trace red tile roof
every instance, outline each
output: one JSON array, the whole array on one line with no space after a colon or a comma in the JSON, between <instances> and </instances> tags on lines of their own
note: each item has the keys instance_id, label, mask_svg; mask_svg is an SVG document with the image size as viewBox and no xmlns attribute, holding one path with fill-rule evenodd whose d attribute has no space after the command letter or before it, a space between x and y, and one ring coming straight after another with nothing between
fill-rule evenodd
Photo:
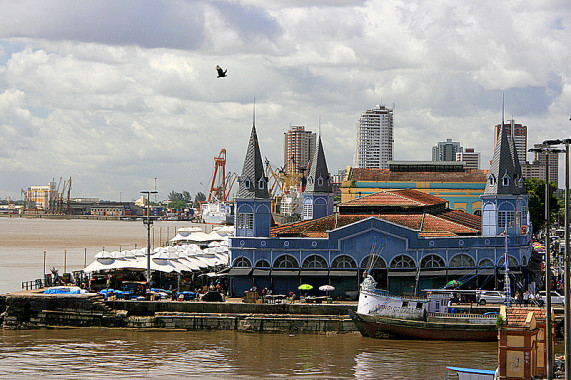
<instances>
[{"instance_id":1,"label":"red tile roof","mask_svg":"<svg viewBox=\"0 0 571 380\"><path fill-rule=\"evenodd\" d=\"M460 182L473 183L485 183L488 170L479 170L473 169L460 172L409 172L391 171L388 169L377 169L353 168L348 180L379 182L443 182L447 183L452 182L456 183Z\"/></svg>"},{"instance_id":2,"label":"red tile roof","mask_svg":"<svg viewBox=\"0 0 571 380\"><path fill-rule=\"evenodd\" d=\"M419 191L408 189L403 189L401 190L381 191L376 193L355 199L341 204L340 207L347 206L423 206L441 204L446 204L446 200L432 195L423 193Z\"/></svg>"},{"instance_id":3,"label":"red tile roof","mask_svg":"<svg viewBox=\"0 0 571 380\"><path fill-rule=\"evenodd\" d=\"M512 327L525 327L525 322L529 312L533 312L537 321L545 320L546 316L545 309L541 308L531 308L527 307L523 308L517 308L508 308L506 311L507 322L507 326Z\"/></svg>"},{"instance_id":4,"label":"red tile roof","mask_svg":"<svg viewBox=\"0 0 571 380\"><path fill-rule=\"evenodd\" d=\"M425 237L477 235L479 230L430 214L395 214L365 215L361 214L359 215L333 215L318 219L298 222L272 228L271 235L276 236L291 234L296 236L319 237L327 237L326 232L371 217L376 217L380 219L418 231L420 236Z\"/></svg>"}]
</instances>

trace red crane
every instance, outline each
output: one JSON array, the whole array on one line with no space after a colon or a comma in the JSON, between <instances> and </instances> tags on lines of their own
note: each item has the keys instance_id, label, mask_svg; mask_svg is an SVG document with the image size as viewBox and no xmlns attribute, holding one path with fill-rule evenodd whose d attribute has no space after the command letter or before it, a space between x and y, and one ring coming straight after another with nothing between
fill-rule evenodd
<instances>
[{"instance_id":1,"label":"red crane","mask_svg":"<svg viewBox=\"0 0 571 380\"><path fill-rule=\"evenodd\" d=\"M209 203L214 200L222 201L226 201L227 196L228 194L226 190L226 175L225 171L226 159L226 150L222 149L217 157L214 157L214 174L213 174L209 193L207 201ZM219 168L221 169L219 172Z\"/></svg>"}]
</instances>

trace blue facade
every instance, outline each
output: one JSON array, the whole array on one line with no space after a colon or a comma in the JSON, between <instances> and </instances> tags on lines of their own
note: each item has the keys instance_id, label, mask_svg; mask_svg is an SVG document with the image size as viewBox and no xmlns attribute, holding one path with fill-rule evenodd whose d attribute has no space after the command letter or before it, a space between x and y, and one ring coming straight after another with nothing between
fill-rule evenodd
<instances>
[{"instance_id":1,"label":"blue facade","mask_svg":"<svg viewBox=\"0 0 571 380\"><path fill-rule=\"evenodd\" d=\"M479 275L491 275L497 267L503 269L506 239L502 237L483 237L479 236L419 238L417 231L376 218L370 218L330 231L327 238L287 237L234 237L230 239L231 264L235 267L238 263L249 264L251 268L266 268L265 277L249 275L235 281L232 290L235 295L240 295L254 284L261 288L263 282L270 285L273 279L280 277L278 283L273 283L274 293L295 290L300 283L310 278L318 286L330 282L333 286L341 284L341 288L336 287L336 292L341 295L346 291L356 291L368 258L372 253L381 257L373 267L385 276L385 285L393 294L401 294L408 291L403 283L414 283L419 270L419 289L443 285L447 280L476 272L476 268L481 267ZM531 254L531 236L527 234L508 238L508 264L511 268L526 266ZM305 280L303 274L304 270L311 273ZM275 277L270 273L274 271L280 275Z\"/></svg>"},{"instance_id":2,"label":"blue facade","mask_svg":"<svg viewBox=\"0 0 571 380\"><path fill-rule=\"evenodd\" d=\"M251 237L255 236L262 237L270 237L271 219L271 201L268 199L259 199L255 198L251 199L244 199L234 198L235 216L234 224L236 236Z\"/></svg>"},{"instance_id":3,"label":"blue facade","mask_svg":"<svg viewBox=\"0 0 571 380\"><path fill-rule=\"evenodd\" d=\"M303 220L317 219L333 214L334 198L334 193L312 193L304 192L303 195L304 199L303 204Z\"/></svg>"}]
</instances>

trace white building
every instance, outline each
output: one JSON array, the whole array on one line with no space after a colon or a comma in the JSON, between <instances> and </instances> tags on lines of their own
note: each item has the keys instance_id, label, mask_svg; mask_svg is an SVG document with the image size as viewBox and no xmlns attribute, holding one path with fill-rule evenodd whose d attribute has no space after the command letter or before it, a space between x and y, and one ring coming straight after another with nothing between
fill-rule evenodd
<instances>
[{"instance_id":1,"label":"white building","mask_svg":"<svg viewBox=\"0 0 571 380\"><path fill-rule=\"evenodd\" d=\"M375 168L388 169L388 162L393 160L393 149L394 145L393 130L394 125L393 110L382 105L378 105L374 108L363 112L359 120L356 124L357 135L353 167L360 168Z\"/></svg>"},{"instance_id":2,"label":"white building","mask_svg":"<svg viewBox=\"0 0 571 380\"><path fill-rule=\"evenodd\" d=\"M432 161L458 161L456 158L456 154L463 151L463 148L461 147L459 142L453 142L452 139L447 139L443 142L438 142L437 145L432 148Z\"/></svg>"},{"instance_id":3,"label":"white building","mask_svg":"<svg viewBox=\"0 0 571 380\"><path fill-rule=\"evenodd\" d=\"M474 148L465 148L463 152L456 152L456 161L461 161L466 162L465 169L475 169L480 170L480 153L474 151Z\"/></svg>"}]
</instances>

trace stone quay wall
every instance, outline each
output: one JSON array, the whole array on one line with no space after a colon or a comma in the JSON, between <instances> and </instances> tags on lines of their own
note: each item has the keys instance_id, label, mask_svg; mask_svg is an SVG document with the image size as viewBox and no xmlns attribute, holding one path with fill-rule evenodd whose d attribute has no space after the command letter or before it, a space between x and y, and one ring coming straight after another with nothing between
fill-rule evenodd
<instances>
[{"instance_id":1,"label":"stone quay wall","mask_svg":"<svg viewBox=\"0 0 571 380\"><path fill-rule=\"evenodd\" d=\"M81 295L49 295L27 292L0 296L0 323L4 329L24 329L66 327L106 327L148 329L221 330L230 330L265 333L344 333L357 331L348 314L350 310L356 311L356 305L261 304L160 301L105 301L103 296L91 294Z\"/></svg>"}]
</instances>

